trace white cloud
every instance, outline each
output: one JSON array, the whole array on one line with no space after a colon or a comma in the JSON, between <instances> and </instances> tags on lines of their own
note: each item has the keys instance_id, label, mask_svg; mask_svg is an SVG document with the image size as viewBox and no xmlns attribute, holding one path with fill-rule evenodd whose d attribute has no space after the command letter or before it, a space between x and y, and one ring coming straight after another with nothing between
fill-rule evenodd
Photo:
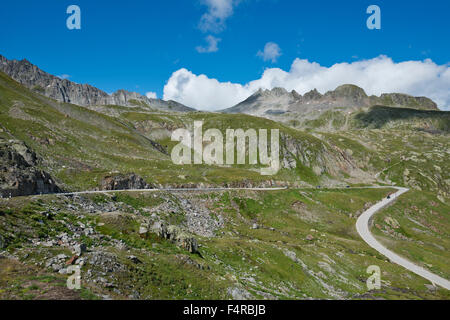
<instances>
[{"instance_id":1,"label":"white cloud","mask_svg":"<svg viewBox=\"0 0 450 320\"><path fill-rule=\"evenodd\" d=\"M224 30L226 21L229 17L233 15L234 8L241 0L202 0L201 3L207 6L208 10L205 14L203 14L200 20L199 27L203 32L213 32L217 33Z\"/></svg>"},{"instance_id":2,"label":"white cloud","mask_svg":"<svg viewBox=\"0 0 450 320\"><path fill-rule=\"evenodd\" d=\"M281 55L281 50L277 43L272 42L268 42L265 46L263 51L258 51L257 56L261 57L264 61L269 61L269 60L273 63L277 62L277 60Z\"/></svg>"},{"instance_id":3,"label":"white cloud","mask_svg":"<svg viewBox=\"0 0 450 320\"><path fill-rule=\"evenodd\" d=\"M203 47L204 46L197 46L196 49L199 53L208 53L217 52L218 50L218 43L222 40L219 38L217 38L211 35L208 35L205 39L207 43L207 46Z\"/></svg>"},{"instance_id":4,"label":"white cloud","mask_svg":"<svg viewBox=\"0 0 450 320\"><path fill-rule=\"evenodd\" d=\"M246 98L249 94L249 90L241 85L237 84L220 82L218 80L209 78L205 75L196 75L184 68L173 73L167 84L164 86L164 100L173 100L181 102L186 105L205 110L218 110L229 106Z\"/></svg>"},{"instance_id":5,"label":"white cloud","mask_svg":"<svg viewBox=\"0 0 450 320\"><path fill-rule=\"evenodd\" d=\"M317 63L301 59L295 59L289 71L276 68L266 69L260 79L255 80L243 85L238 83L224 82L209 78L205 75L196 75L184 68L174 72L164 88L164 100L172 99L191 107L203 110L218 110L232 106L244 100L260 88L269 89L276 87L283 87L290 91L294 89L301 94L316 88L323 93L330 90L334 90L337 86L348 83L357 85L363 88L368 95L395 92L410 94L416 96L426 96L432 99L443 109L450 110L450 64L438 65L429 59L421 61L408 61L396 63L386 56L380 56L375 59L355 61L350 63L339 63L329 67L324 67Z\"/></svg>"},{"instance_id":6,"label":"white cloud","mask_svg":"<svg viewBox=\"0 0 450 320\"><path fill-rule=\"evenodd\" d=\"M147 98L152 99L157 99L157 94L154 92L147 92L146 95Z\"/></svg>"},{"instance_id":7,"label":"white cloud","mask_svg":"<svg viewBox=\"0 0 450 320\"><path fill-rule=\"evenodd\" d=\"M67 74L64 74L57 76L61 79L69 79L71 76Z\"/></svg>"}]
</instances>

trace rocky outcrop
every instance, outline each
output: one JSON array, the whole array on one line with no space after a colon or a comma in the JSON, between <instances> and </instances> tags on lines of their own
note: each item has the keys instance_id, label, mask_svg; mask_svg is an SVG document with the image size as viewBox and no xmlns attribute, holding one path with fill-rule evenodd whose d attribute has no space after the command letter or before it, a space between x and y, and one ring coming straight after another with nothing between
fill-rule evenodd
<instances>
[{"instance_id":1,"label":"rocky outcrop","mask_svg":"<svg viewBox=\"0 0 450 320\"><path fill-rule=\"evenodd\" d=\"M37 168L39 160L35 153L31 150L22 142L14 140L5 141L0 139L0 196L5 197L23 196L28 195L41 194L56 193L61 191L54 181L48 173Z\"/></svg>"},{"instance_id":2,"label":"rocky outcrop","mask_svg":"<svg viewBox=\"0 0 450 320\"><path fill-rule=\"evenodd\" d=\"M147 183L145 181L143 178L133 173L126 175L109 176L104 178L101 183L101 190L127 190L148 189L152 189L153 187Z\"/></svg>"},{"instance_id":3,"label":"rocky outcrop","mask_svg":"<svg viewBox=\"0 0 450 320\"><path fill-rule=\"evenodd\" d=\"M178 246L185 249L191 253L198 253L198 244L197 239L193 237L181 229L180 227L172 225L167 226L162 222L159 221L154 223L151 227L152 232L156 233L160 237L168 240L174 243Z\"/></svg>"},{"instance_id":4,"label":"rocky outcrop","mask_svg":"<svg viewBox=\"0 0 450 320\"><path fill-rule=\"evenodd\" d=\"M40 69L25 59L21 60L9 60L0 55L0 70L18 82L30 89L45 96L49 97L58 101L84 106L107 105L134 106L141 106L165 111L184 112L194 111L194 109L185 106L175 101L166 101L158 99L152 99L135 92L131 92L124 90L119 90L110 95L99 89L87 84L79 84L50 74Z\"/></svg>"}]
</instances>

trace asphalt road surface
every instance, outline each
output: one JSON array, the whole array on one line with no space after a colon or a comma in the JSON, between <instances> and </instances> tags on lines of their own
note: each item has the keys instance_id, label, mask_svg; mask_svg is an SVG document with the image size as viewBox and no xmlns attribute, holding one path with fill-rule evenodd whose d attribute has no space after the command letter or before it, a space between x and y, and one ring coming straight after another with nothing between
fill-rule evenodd
<instances>
[{"instance_id":1,"label":"asphalt road surface","mask_svg":"<svg viewBox=\"0 0 450 320\"><path fill-rule=\"evenodd\" d=\"M369 229L369 223L372 216L384 207L393 201L394 201L401 195L409 191L407 188L393 187L398 190L395 194L391 195L389 199L385 198L373 206L363 213L361 215L358 219L356 224L356 228L359 234L366 243L373 248L386 257L392 262L402 266L420 276L430 281L434 284L450 290L450 281L430 272L423 268L414 264L408 260L396 254L385 247L374 238Z\"/></svg>"}]
</instances>

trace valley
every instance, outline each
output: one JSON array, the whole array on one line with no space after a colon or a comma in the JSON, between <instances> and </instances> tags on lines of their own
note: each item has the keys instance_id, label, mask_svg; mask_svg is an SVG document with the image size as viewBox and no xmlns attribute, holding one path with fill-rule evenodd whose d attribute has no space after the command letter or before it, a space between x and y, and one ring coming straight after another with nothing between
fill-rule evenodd
<instances>
[{"instance_id":1,"label":"valley","mask_svg":"<svg viewBox=\"0 0 450 320\"><path fill-rule=\"evenodd\" d=\"M55 95L55 87L79 88L67 80L58 80L27 62L11 62L2 57L0 79L0 299L19 299L65 298L72 299L443 299L448 300L450 292L392 262L367 244L357 232L356 223L361 214L402 187L410 189L370 218L369 230L384 247L443 278L449 279L449 228L450 167L449 112L439 111L432 100L396 94L368 97L360 87L345 85L323 95L315 91L302 95L277 88L270 91L260 91L237 106L223 112L200 112L171 102L175 110L166 102L130 95L137 99L114 99L91 88L76 89L81 95ZM253 129L278 130L280 171L270 176L260 175L263 166L249 163L174 164L170 156L178 142L171 139L172 132L179 129L191 132L200 120L204 130L215 129L224 134L231 129ZM82 290L72 292L65 287L69 266L80 266ZM367 290L367 267L377 265L381 271L381 290ZM211 141L204 141L201 146L206 148Z\"/></svg>"}]
</instances>

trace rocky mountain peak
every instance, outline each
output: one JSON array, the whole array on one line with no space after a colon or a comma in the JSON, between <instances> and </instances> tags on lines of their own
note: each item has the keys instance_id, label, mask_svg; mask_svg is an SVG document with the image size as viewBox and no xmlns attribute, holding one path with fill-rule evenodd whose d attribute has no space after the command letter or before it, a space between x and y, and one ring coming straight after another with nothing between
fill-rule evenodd
<instances>
[{"instance_id":1,"label":"rocky mountain peak","mask_svg":"<svg viewBox=\"0 0 450 320\"><path fill-rule=\"evenodd\" d=\"M280 87L276 87L271 90L272 95L280 97L279 96L289 95L288 94L290 93L285 89Z\"/></svg>"},{"instance_id":2,"label":"rocky mountain peak","mask_svg":"<svg viewBox=\"0 0 450 320\"><path fill-rule=\"evenodd\" d=\"M303 98L306 100L316 100L322 98L322 94L316 89L314 89L304 94Z\"/></svg>"},{"instance_id":3,"label":"rocky mountain peak","mask_svg":"<svg viewBox=\"0 0 450 320\"><path fill-rule=\"evenodd\" d=\"M275 87L271 89L261 89L263 88L258 89L253 95L249 97L281 97L292 94L285 89L280 87Z\"/></svg>"},{"instance_id":4,"label":"rocky mountain peak","mask_svg":"<svg viewBox=\"0 0 450 320\"><path fill-rule=\"evenodd\" d=\"M324 95L329 96L335 98L346 98L350 99L354 101L368 98L368 97L364 90L361 88L355 85L349 84L345 84L338 87L333 91L329 91Z\"/></svg>"},{"instance_id":5,"label":"rocky mountain peak","mask_svg":"<svg viewBox=\"0 0 450 320\"><path fill-rule=\"evenodd\" d=\"M291 94L294 98L298 100L299 99L303 98L302 97L296 90L292 90L291 93Z\"/></svg>"},{"instance_id":6,"label":"rocky mountain peak","mask_svg":"<svg viewBox=\"0 0 450 320\"><path fill-rule=\"evenodd\" d=\"M438 110L437 105L431 100L425 97L414 97L407 95L398 93L382 94L380 97L374 96L369 97L363 89L353 84L344 84L322 95L317 89L313 89L302 96L294 90L290 92L283 88L276 87L271 90L263 90L261 89L244 101L233 107L222 111L229 113L245 113L258 116L269 117L269 118L291 116L296 113L305 116L312 114L317 118L317 114L334 108L347 109L364 108L377 105L428 110Z\"/></svg>"}]
</instances>

